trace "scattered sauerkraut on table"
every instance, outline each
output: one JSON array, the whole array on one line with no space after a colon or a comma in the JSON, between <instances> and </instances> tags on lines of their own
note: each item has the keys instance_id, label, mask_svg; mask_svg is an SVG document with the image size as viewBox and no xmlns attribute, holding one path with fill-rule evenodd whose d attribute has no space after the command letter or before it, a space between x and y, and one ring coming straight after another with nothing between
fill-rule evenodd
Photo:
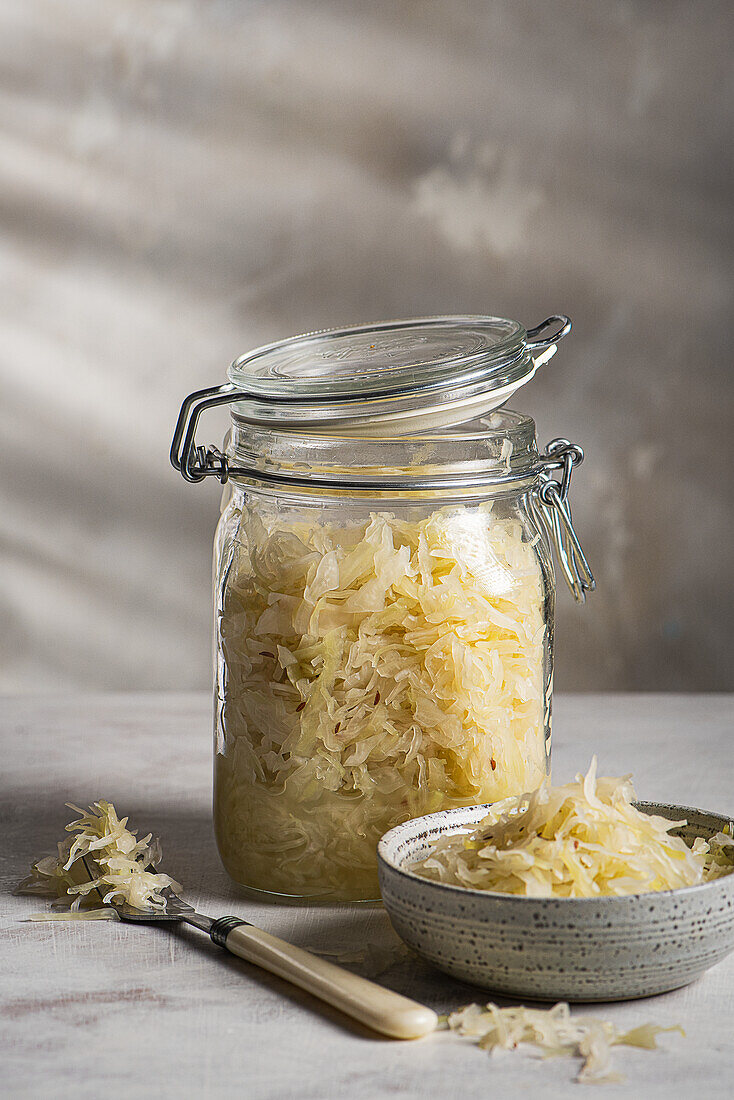
<instances>
[{"instance_id":1,"label":"scattered sauerkraut on table","mask_svg":"<svg viewBox=\"0 0 734 1100\"><path fill-rule=\"evenodd\" d=\"M682 838L671 835L671 830L686 824L639 811L632 803L636 795L629 776L620 778L596 777L597 762L595 756L585 777L578 775L575 782L557 788L546 784L532 793L500 801L474 830L438 838L429 856L412 867L413 872L432 880L473 889L536 897L595 897L605 895L626 895L691 886L717 878L734 871L734 838L723 831L708 841L698 837L690 849Z\"/></svg>"},{"instance_id":2,"label":"scattered sauerkraut on table","mask_svg":"<svg viewBox=\"0 0 734 1100\"><path fill-rule=\"evenodd\" d=\"M302 521L274 510L233 507L225 515L219 553L218 602L218 699L215 816L220 851L231 877L246 886L293 895L320 895L341 899L378 897L375 847L380 836L397 823L438 809L495 800L539 786L546 774L547 693L545 604L547 592L537 547L517 516L501 517L490 504L435 510L414 521L385 511L353 519L347 507L341 523Z\"/></svg>"},{"instance_id":3,"label":"scattered sauerkraut on table","mask_svg":"<svg viewBox=\"0 0 734 1100\"><path fill-rule=\"evenodd\" d=\"M117 919L111 904L127 903L137 909L150 912L163 909L167 903L162 891L168 888L179 894L183 888L168 875L151 870L161 859L160 842L149 834L138 841L136 831L127 828L128 817L119 818L112 803L100 799L85 810L70 803L65 804L80 816L65 827L70 837L58 844L58 855L45 857L33 863L30 876L18 887L18 893L33 894L54 898L54 913L33 915L28 919Z\"/></svg>"},{"instance_id":4,"label":"scattered sauerkraut on table","mask_svg":"<svg viewBox=\"0 0 734 1100\"><path fill-rule=\"evenodd\" d=\"M611 1023L594 1016L573 1016L567 1003L558 1003L550 1009L531 1009L521 1006L501 1008L490 1002L485 1007L475 1003L441 1018L441 1025L463 1036L475 1039L480 1047L493 1053L515 1049L522 1045L534 1047L545 1056L565 1055L578 1056L584 1060L577 1078L578 1083L597 1084L624 1082L624 1077L611 1068L612 1047L622 1045L650 1050L656 1049L658 1034L669 1031L685 1032L679 1026L661 1027L649 1023L621 1032Z\"/></svg>"}]
</instances>

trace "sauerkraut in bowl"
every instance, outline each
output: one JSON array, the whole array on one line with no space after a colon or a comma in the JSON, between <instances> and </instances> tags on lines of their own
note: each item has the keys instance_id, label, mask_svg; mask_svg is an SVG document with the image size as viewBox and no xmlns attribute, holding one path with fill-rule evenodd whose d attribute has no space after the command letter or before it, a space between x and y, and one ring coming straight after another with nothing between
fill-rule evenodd
<instances>
[{"instance_id":1,"label":"sauerkraut in bowl","mask_svg":"<svg viewBox=\"0 0 734 1100\"><path fill-rule=\"evenodd\" d=\"M495 803L475 828L438 838L431 843L429 853L410 869L417 875L433 881L468 889L533 898L576 898L619 897L695 886L731 874L734 869L734 844L730 825L710 838L696 837L689 846L675 831L687 825L686 819L675 821L637 808L631 777L597 777L597 761L595 756L586 774L561 787L546 785L528 794Z\"/></svg>"},{"instance_id":2,"label":"sauerkraut in bowl","mask_svg":"<svg viewBox=\"0 0 734 1100\"><path fill-rule=\"evenodd\" d=\"M216 664L215 825L220 852L229 874L244 887L283 896L347 900L378 899L376 848L380 836L399 822L445 808L487 803L539 788L548 771L554 586L549 552L520 491L486 500L446 501L424 493L424 499L295 496L234 484L220 522L215 552Z\"/></svg>"}]
</instances>

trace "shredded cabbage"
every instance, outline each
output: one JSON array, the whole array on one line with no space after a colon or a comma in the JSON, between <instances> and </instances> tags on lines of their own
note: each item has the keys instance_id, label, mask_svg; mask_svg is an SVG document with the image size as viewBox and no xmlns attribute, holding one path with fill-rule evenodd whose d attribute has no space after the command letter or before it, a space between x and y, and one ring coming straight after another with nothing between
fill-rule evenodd
<instances>
[{"instance_id":1,"label":"shredded cabbage","mask_svg":"<svg viewBox=\"0 0 734 1100\"><path fill-rule=\"evenodd\" d=\"M553 788L547 784L533 792L497 803L475 829L437 839L429 855L410 869L428 879L472 889L538 897L589 897L643 893L695 885L734 871L734 839L724 831L708 841L698 837L689 849L682 838L670 835L671 830L687 824L640 812L632 804L635 795L630 776L619 778L596 778L597 761L595 756L585 777L579 775L573 783Z\"/></svg>"},{"instance_id":2,"label":"shredded cabbage","mask_svg":"<svg viewBox=\"0 0 734 1100\"><path fill-rule=\"evenodd\" d=\"M167 888L178 894L183 888L169 876L151 871L161 859L160 843L149 834L138 841L136 831L127 828L128 818L119 818L112 803L100 800L84 810L70 803L65 804L81 816L66 826L66 831L73 835L58 844L58 855L41 858L32 864L31 874L18 888L18 893L35 894L53 898L57 913L31 915L31 919L117 919L114 909L107 908L110 903L126 903L145 912L164 909L166 902L161 892Z\"/></svg>"},{"instance_id":3,"label":"shredded cabbage","mask_svg":"<svg viewBox=\"0 0 734 1100\"><path fill-rule=\"evenodd\" d=\"M675 1031L686 1034L680 1026L666 1028L647 1023L625 1032L619 1032L613 1024L594 1017L572 1016L568 1004L560 1002L548 1010L530 1009L523 1006L502 1008L491 1002L485 1006L472 1004L442 1018L439 1025L478 1041L479 1047L492 1053L515 1049L522 1044L534 1046L547 1056L574 1055L583 1058L583 1064L577 1078L580 1083L620 1083L625 1079L611 1068L612 1047L623 1045L649 1050L657 1049L656 1037L662 1032Z\"/></svg>"},{"instance_id":4,"label":"shredded cabbage","mask_svg":"<svg viewBox=\"0 0 734 1100\"><path fill-rule=\"evenodd\" d=\"M343 899L377 897L376 844L382 833L401 821L442 808L491 801L537 787L545 777L550 680L547 676L546 587L538 549L517 516L501 517L491 504L446 508L414 522L386 511L339 523L302 521L284 512L232 502L224 516L218 556L218 705L215 816L220 851L230 875L245 886L292 895L321 895Z\"/></svg>"}]
</instances>

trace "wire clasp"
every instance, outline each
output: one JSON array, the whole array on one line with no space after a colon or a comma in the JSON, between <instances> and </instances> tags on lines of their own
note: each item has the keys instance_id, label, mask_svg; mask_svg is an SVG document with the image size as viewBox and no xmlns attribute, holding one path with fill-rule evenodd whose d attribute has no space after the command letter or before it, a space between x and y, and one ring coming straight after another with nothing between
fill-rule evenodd
<instances>
[{"instance_id":1,"label":"wire clasp","mask_svg":"<svg viewBox=\"0 0 734 1100\"><path fill-rule=\"evenodd\" d=\"M212 445L206 447L196 444L195 436L200 416L206 409L233 402L243 397L242 392L231 383L192 392L182 403L175 429L170 452L171 463L188 482L196 483L210 476L216 476L223 485L229 478L228 459L218 448Z\"/></svg>"},{"instance_id":2,"label":"wire clasp","mask_svg":"<svg viewBox=\"0 0 734 1100\"><path fill-rule=\"evenodd\" d=\"M550 442L541 458L542 467L539 473L539 483L530 495L531 506L555 549L562 572L575 599L579 602L585 602L586 593L595 590L596 584L573 523L568 497L573 469L584 461L584 452L580 446L563 438L557 438ZM552 476L556 471L560 472L560 479Z\"/></svg>"}]
</instances>

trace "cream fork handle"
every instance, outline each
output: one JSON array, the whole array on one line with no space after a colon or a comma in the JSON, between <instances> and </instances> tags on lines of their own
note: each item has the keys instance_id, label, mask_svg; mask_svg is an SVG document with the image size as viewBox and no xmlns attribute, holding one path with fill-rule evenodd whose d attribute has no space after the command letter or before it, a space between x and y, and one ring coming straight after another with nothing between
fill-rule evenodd
<instances>
[{"instance_id":1,"label":"cream fork handle","mask_svg":"<svg viewBox=\"0 0 734 1100\"><path fill-rule=\"evenodd\" d=\"M214 922L210 933L213 940L232 953L273 973L310 993L374 1030L395 1039L415 1039L426 1035L436 1028L438 1018L431 1009L383 987L233 917L223 917Z\"/></svg>"}]
</instances>

